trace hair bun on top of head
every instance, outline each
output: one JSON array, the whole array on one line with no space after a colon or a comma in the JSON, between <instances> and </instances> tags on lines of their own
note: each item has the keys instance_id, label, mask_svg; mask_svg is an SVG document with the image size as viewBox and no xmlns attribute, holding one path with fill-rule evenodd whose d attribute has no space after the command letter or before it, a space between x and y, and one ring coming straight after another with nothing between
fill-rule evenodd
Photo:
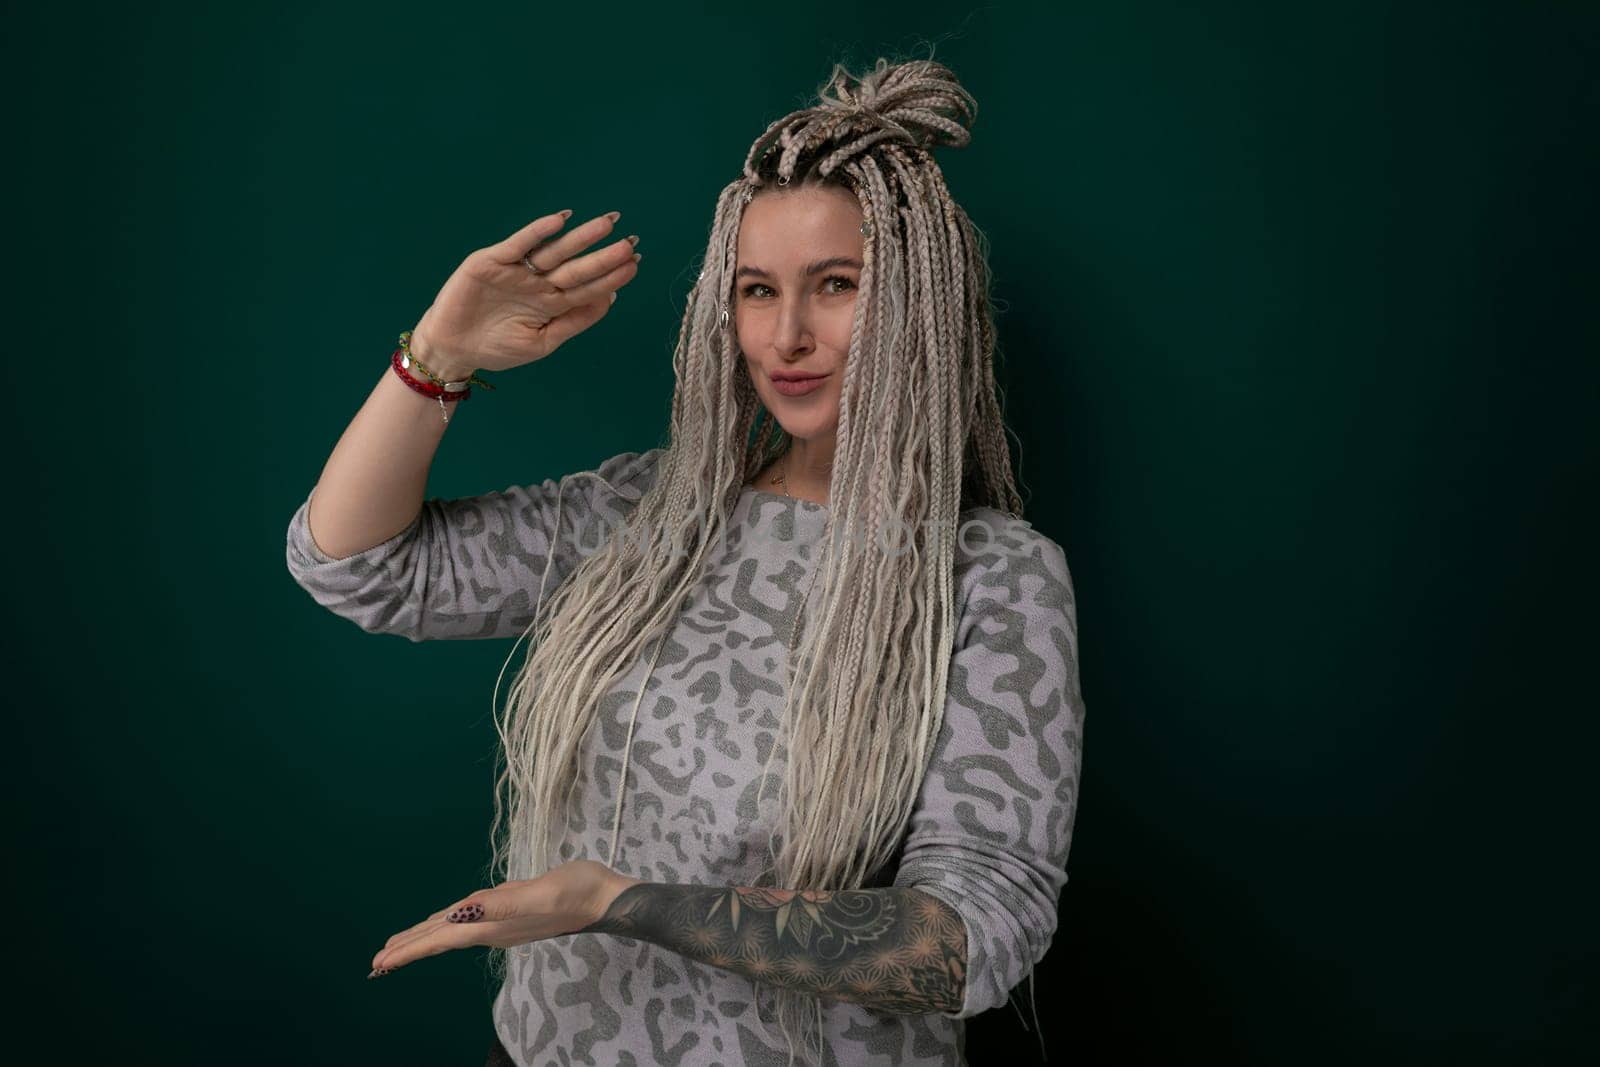
<instances>
[{"instance_id":1,"label":"hair bun on top of head","mask_svg":"<svg viewBox=\"0 0 1600 1067\"><path fill-rule=\"evenodd\" d=\"M858 78L836 62L829 78L819 90L819 103L774 121L751 146L744 165L746 203L756 187L772 182L786 186L802 153L820 160L819 173L826 176L841 164L880 143L907 146L927 153L939 146L960 147L969 144L977 110L976 102L948 68L929 59L892 63L881 57L873 68Z\"/></svg>"},{"instance_id":2,"label":"hair bun on top of head","mask_svg":"<svg viewBox=\"0 0 1600 1067\"><path fill-rule=\"evenodd\" d=\"M874 68L857 79L837 62L828 81L819 92L820 107L825 113L840 112L863 115L892 135L888 139L904 141L926 149L938 146L961 147L969 144L978 106L972 95L962 86L948 67L931 60L911 60L893 64L879 57Z\"/></svg>"}]
</instances>

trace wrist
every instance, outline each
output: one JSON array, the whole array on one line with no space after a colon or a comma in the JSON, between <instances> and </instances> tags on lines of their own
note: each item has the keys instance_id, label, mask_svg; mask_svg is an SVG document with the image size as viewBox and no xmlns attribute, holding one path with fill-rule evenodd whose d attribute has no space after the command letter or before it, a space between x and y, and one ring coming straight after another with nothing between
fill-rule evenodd
<instances>
[{"instance_id":1,"label":"wrist","mask_svg":"<svg viewBox=\"0 0 1600 1067\"><path fill-rule=\"evenodd\" d=\"M644 880L639 879L613 872L606 900L607 909L622 892L634 886L645 884Z\"/></svg>"},{"instance_id":2,"label":"wrist","mask_svg":"<svg viewBox=\"0 0 1600 1067\"><path fill-rule=\"evenodd\" d=\"M435 347L425 333L420 329L413 329L409 344L409 352L437 378L447 382L466 381L477 369ZM420 378L427 378L419 372L415 375Z\"/></svg>"},{"instance_id":3,"label":"wrist","mask_svg":"<svg viewBox=\"0 0 1600 1067\"><path fill-rule=\"evenodd\" d=\"M597 924L604 919L619 896L628 889L636 885L644 884L642 880L629 877L610 870L597 896L592 922Z\"/></svg>"}]
</instances>

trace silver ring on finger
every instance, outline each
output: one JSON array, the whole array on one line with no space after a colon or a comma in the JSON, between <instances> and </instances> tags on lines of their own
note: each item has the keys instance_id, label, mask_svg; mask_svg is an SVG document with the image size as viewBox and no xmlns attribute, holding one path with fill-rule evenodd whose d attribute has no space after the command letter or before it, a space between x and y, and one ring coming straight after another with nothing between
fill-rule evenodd
<instances>
[{"instance_id":1,"label":"silver ring on finger","mask_svg":"<svg viewBox=\"0 0 1600 1067\"><path fill-rule=\"evenodd\" d=\"M535 274L542 274L546 272L534 265L531 258L535 249L531 249L522 257L522 261L527 268Z\"/></svg>"}]
</instances>

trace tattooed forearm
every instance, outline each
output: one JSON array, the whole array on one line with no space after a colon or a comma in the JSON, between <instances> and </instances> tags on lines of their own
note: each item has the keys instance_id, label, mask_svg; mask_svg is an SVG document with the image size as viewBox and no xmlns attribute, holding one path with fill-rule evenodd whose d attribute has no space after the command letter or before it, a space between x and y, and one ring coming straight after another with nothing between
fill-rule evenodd
<instances>
[{"instance_id":1,"label":"tattooed forearm","mask_svg":"<svg viewBox=\"0 0 1600 1067\"><path fill-rule=\"evenodd\" d=\"M604 932L650 941L694 959L769 984L903 1014L958 1010L964 998L967 936L964 920L944 901L916 889L899 887L830 891L810 891L642 882L624 888L601 919L578 932Z\"/></svg>"}]
</instances>

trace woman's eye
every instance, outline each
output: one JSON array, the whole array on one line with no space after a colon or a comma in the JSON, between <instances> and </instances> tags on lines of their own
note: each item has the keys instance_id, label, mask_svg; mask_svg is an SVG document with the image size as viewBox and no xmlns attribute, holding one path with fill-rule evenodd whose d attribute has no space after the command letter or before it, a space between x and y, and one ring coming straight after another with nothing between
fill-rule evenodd
<instances>
[{"instance_id":1,"label":"woman's eye","mask_svg":"<svg viewBox=\"0 0 1600 1067\"><path fill-rule=\"evenodd\" d=\"M846 276L833 275L824 279L824 287L834 282L842 283L843 288L828 290L834 294L846 292L855 287L854 282ZM744 288L742 292L745 297L758 297L764 294L758 291L770 289L762 283L752 283Z\"/></svg>"}]
</instances>

